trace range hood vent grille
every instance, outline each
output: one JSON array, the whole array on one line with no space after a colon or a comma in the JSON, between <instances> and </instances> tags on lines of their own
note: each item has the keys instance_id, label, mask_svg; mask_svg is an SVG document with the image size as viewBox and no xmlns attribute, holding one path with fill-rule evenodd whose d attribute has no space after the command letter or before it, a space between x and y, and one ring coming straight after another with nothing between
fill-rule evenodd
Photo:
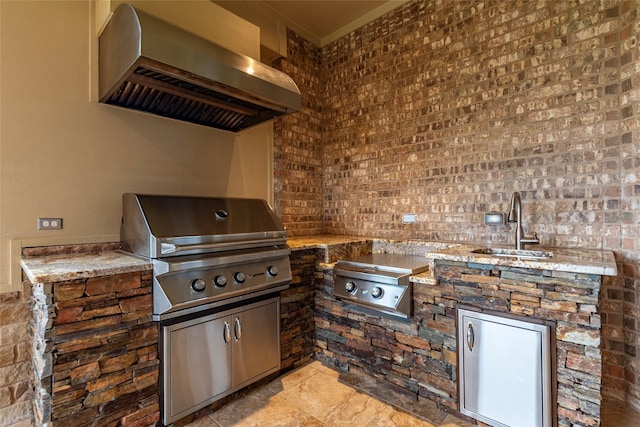
<instances>
[{"instance_id":1,"label":"range hood vent grille","mask_svg":"<svg viewBox=\"0 0 640 427\"><path fill-rule=\"evenodd\" d=\"M285 74L248 57L234 53L185 31L136 10L128 4L122 4L117 9L100 37L100 102L220 129L235 132L300 109L301 101L299 90L293 81Z\"/></svg>"},{"instance_id":2,"label":"range hood vent grille","mask_svg":"<svg viewBox=\"0 0 640 427\"><path fill-rule=\"evenodd\" d=\"M120 87L107 99L106 103L159 115L180 120L230 131L237 131L269 119L282 115L285 111L270 109L236 99L229 96L144 67L138 67Z\"/></svg>"}]
</instances>

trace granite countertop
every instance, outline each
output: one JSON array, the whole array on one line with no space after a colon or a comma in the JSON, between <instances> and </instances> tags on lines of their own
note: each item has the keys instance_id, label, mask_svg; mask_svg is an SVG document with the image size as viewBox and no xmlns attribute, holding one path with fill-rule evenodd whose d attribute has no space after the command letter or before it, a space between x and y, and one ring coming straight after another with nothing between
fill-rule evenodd
<instances>
[{"instance_id":1,"label":"granite countertop","mask_svg":"<svg viewBox=\"0 0 640 427\"><path fill-rule=\"evenodd\" d=\"M293 250L302 249L325 248L336 245L340 245L358 242L374 241L374 238L352 236L334 235L316 235L312 236L292 237L287 239L287 245Z\"/></svg>"},{"instance_id":2,"label":"granite countertop","mask_svg":"<svg viewBox=\"0 0 640 427\"><path fill-rule=\"evenodd\" d=\"M123 251L116 250L94 253L48 255L22 258L21 262L22 268L30 282L34 284L57 282L89 278L101 276L140 271L152 271L152 264L147 260L141 259Z\"/></svg>"},{"instance_id":3,"label":"granite countertop","mask_svg":"<svg viewBox=\"0 0 640 427\"><path fill-rule=\"evenodd\" d=\"M477 245L463 245L457 244L445 249L435 251L426 254L427 258L435 260L439 259L445 260L527 268L599 275L606 276L616 276L617 268L613 252L608 250L576 249L531 247L531 250L553 252L553 257L542 259L536 259L513 257L503 257L487 254L471 252L484 247Z\"/></svg>"},{"instance_id":4,"label":"granite countertop","mask_svg":"<svg viewBox=\"0 0 640 427\"><path fill-rule=\"evenodd\" d=\"M554 257L546 259L507 258L471 252L483 246L470 244L442 243L438 248L425 254L426 258L432 261L437 259L527 268L613 276L617 274L616 263L612 252L607 250L571 249L555 248L537 248L533 250L545 250L554 252ZM27 277L33 284L65 281L138 271L152 271L152 265L149 261L120 250L107 250L95 253L72 253L24 257L20 262ZM317 235L313 236L293 237L288 239L288 246L293 250L298 250L318 248L327 249L355 243L380 241L376 239L367 237L332 235ZM432 272L430 271L411 277L415 282L433 284Z\"/></svg>"}]
</instances>

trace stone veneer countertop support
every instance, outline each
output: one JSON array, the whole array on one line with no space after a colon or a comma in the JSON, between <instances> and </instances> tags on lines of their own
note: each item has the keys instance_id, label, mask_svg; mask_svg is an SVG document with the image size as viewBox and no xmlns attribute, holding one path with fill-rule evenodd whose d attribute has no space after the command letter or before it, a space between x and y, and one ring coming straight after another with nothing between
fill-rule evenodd
<instances>
[{"instance_id":1,"label":"stone veneer countertop support","mask_svg":"<svg viewBox=\"0 0 640 427\"><path fill-rule=\"evenodd\" d=\"M424 256L429 260L430 270L410 277L413 284L413 315L409 324L352 309L333 296L335 257L318 256L320 271L315 274L321 281L316 284L316 358L326 364L355 375L356 380L373 379L385 395L404 407L411 408L430 422L439 424L445 412L458 412L456 310L459 304L492 312L539 319L555 324L555 361L557 397L554 425L600 425L602 366L600 346L601 321L597 303L603 276L618 273L612 251L553 248L531 248L535 250L553 251L553 257L545 259L513 258L472 252L487 246L480 244L371 239L370 253L393 253ZM305 249L334 250L333 246L326 246L322 235L305 240ZM353 243L344 236L342 253L348 253L361 242L355 237ZM296 241L289 241L292 253L296 253Z\"/></svg>"},{"instance_id":2,"label":"stone veneer countertop support","mask_svg":"<svg viewBox=\"0 0 640 427\"><path fill-rule=\"evenodd\" d=\"M616 275L616 265L612 252L592 250L547 248L556 254L551 260L537 260L499 257L471 252L483 246L476 245L406 240L390 240L359 237L328 235L319 235L288 239L289 246L292 250L292 258L297 254L303 254L322 268L333 269L333 263L339 259L370 253L405 253L409 255L425 255L431 262L431 270L411 277L411 281L418 285L418 296L425 297L448 288L446 284L440 284L438 270L443 267L440 263L448 264L467 263L467 268L480 268L482 264L493 264L505 269L555 270L587 275L595 281L597 275ZM96 277L148 271L152 271L152 265L147 261L117 249L98 253L71 254L28 257L23 258L22 265L26 275L33 284L40 284L91 279ZM432 319L423 326L419 323L417 336L411 339L421 342L437 332L437 326L444 327L452 322L437 323ZM449 311L445 306L443 314L439 307L425 305L435 312L421 308L415 315L435 315L436 320L448 319ZM574 325L579 329L588 329L587 337L591 337L591 329L596 328L598 317L593 306L587 305L591 309L587 325ZM443 401L446 406L455 405L455 381L450 380L451 396ZM316 304L328 304L331 300L316 297ZM578 415L564 411L562 417L569 419ZM453 354L453 350L447 348L442 360L449 360L445 356ZM573 363L573 353L569 352L567 361ZM563 329L574 331L573 327L564 324ZM322 348L322 339L315 344ZM454 359L450 359L451 367L455 366ZM316 293L326 287L316 287ZM374 319L384 325L384 320ZM576 343L570 342L574 351ZM413 378L406 380L413 385Z\"/></svg>"},{"instance_id":3,"label":"stone veneer countertop support","mask_svg":"<svg viewBox=\"0 0 640 427\"><path fill-rule=\"evenodd\" d=\"M157 353L158 341L158 328L151 318L152 292L152 264L119 250L108 249L95 252L70 252L23 257L21 263L25 275L31 283L32 321L30 327L32 355L34 398L33 402L35 425L84 425L91 423L129 425L154 425L159 419L158 387L159 365Z\"/></svg>"}]
</instances>

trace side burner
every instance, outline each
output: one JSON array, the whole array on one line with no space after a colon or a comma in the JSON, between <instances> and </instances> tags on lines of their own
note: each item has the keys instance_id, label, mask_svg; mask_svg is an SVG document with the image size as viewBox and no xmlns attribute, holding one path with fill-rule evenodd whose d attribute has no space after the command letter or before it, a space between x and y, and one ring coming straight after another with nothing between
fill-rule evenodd
<instances>
[{"instance_id":1,"label":"side burner","mask_svg":"<svg viewBox=\"0 0 640 427\"><path fill-rule=\"evenodd\" d=\"M391 254L373 254L337 261L334 270L335 277L334 294L338 299L378 312L400 318L409 319L412 312L412 287L409 281L410 276L428 270L428 260L422 256Z\"/></svg>"}]
</instances>

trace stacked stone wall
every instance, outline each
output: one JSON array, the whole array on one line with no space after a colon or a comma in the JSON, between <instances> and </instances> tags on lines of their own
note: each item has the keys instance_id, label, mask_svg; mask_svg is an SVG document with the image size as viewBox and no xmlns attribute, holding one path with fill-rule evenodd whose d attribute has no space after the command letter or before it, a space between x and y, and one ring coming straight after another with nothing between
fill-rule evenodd
<instances>
[{"instance_id":1,"label":"stacked stone wall","mask_svg":"<svg viewBox=\"0 0 640 427\"><path fill-rule=\"evenodd\" d=\"M31 390L32 374L30 344L28 331L31 317L29 298L30 291L25 293L21 292L0 293L0 426L27 427L32 425L32 405L31 400L33 395Z\"/></svg>"},{"instance_id":2,"label":"stacked stone wall","mask_svg":"<svg viewBox=\"0 0 640 427\"><path fill-rule=\"evenodd\" d=\"M158 386L159 372L157 323L151 321L151 272L135 272L86 279L37 285L33 287L34 309L34 349L33 362L35 375L35 425L42 425L50 422L56 425L82 426L97 425L148 426L159 421L159 403Z\"/></svg>"},{"instance_id":3,"label":"stacked stone wall","mask_svg":"<svg viewBox=\"0 0 640 427\"><path fill-rule=\"evenodd\" d=\"M292 272L292 281L289 288L281 292L281 367L282 371L290 370L312 360L314 353L315 327L314 318L314 275L317 256L315 250L302 250L300 251L293 251L290 257Z\"/></svg>"}]
</instances>

